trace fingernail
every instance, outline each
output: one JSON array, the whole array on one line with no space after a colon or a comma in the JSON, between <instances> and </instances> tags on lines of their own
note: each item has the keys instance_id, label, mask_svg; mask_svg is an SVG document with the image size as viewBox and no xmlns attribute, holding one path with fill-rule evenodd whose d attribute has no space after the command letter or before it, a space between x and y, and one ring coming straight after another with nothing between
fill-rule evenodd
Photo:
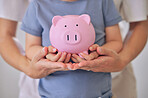
<instances>
[{"instance_id":1,"label":"fingernail","mask_svg":"<svg viewBox=\"0 0 148 98\"><path fill-rule=\"evenodd\" d=\"M53 52L56 52L56 48L53 48Z\"/></svg>"},{"instance_id":2,"label":"fingernail","mask_svg":"<svg viewBox=\"0 0 148 98\"><path fill-rule=\"evenodd\" d=\"M103 49L99 48L99 52L103 51L101 50Z\"/></svg>"},{"instance_id":3,"label":"fingernail","mask_svg":"<svg viewBox=\"0 0 148 98\"><path fill-rule=\"evenodd\" d=\"M78 66L81 67L80 63L79 62Z\"/></svg>"},{"instance_id":4,"label":"fingernail","mask_svg":"<svg viewBox=\"0 0 148 98\"><path fill-rule=\"evenodd\" d=\"M45 53L45 46L42 50L43 53Z\"/></svg>"},{"instance_id":5,"label":"fingernail","mask_svg":"<svg viewBox=\"0 0 148 98\"><path fill-rule=\"evenodd\" d=\"M83 53L80 53L80 55L83 55Z\"/></svg>"},{"instance_id":6,"label":"fingernail","mask_svg":"<svg viewBox=\"0 0 148 98\"><path fill-rule=\"evenodd\" d=\"M94 48L90 47L90 51L91 50Z\"/></svg>"},{"instance_id":7,"label":"fingernail","mask_svg":"<svg viewBox=\"0 0 148 98\"><path fill-rule=\"evenodd\" d=\"M68 57L72 56L70 55L72 54L68 54Z\"/></svg>"}]
</instances>

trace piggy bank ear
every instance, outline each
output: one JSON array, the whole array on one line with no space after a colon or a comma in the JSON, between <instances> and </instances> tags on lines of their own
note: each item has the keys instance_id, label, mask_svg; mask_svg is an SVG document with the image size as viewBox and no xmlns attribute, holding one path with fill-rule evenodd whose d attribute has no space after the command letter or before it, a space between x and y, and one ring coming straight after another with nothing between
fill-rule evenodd
<instances>
[{"instance_id":1,"label":"piggy bank ear","mask_svg":"<svg viewBox=\"0 0 148 98\"><path fill-rule=\"evenodd\" d=\"M56 26L57 22L64 17L60 16L54 16L52 20L53 25Z\"/></svg>"},{"instance_id":2,"label":"piggy bank ear","mask_svg":"<svg viewBox=\"0 0 148 98\"><path fill-rule=\"evenodd\" d=\"M78 17L82 19L88 24L90 24L90 22L91 20L89 15L85 14L81 15Z\"/></svg>"}]
</instances>

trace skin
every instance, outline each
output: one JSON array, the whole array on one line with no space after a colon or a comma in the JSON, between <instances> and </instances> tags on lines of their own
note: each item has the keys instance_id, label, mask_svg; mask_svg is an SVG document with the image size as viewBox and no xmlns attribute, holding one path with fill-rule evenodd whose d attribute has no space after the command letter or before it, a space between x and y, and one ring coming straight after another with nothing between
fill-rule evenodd
<instances>
[{"instance_id":1,"label":"skin","mask_svg":"<svg viewBox=\"0 0 148 98\"><path fill-rule=\"evenodd\" d=\"M77 66L74 64L69 64L68 61L69 63L70 58L76 63L78 63L85 60L90 60L88 61L95 59L99 56L97 52L96 51L92 51L89 55L86 56L86 55L82 53L81 55L85 58L83 59L78 56L79 55L74 54L73 53L71 58L71 54L69 54L65 52L61 53L62 52L58 52L56 55L57 49L54 50L56 51L52 53L48 53L46 56L46 58L50 61L55 62L59 62L68 63L69 66L66 66L68 67L64 70L70 69L75 70L74 66ZM122 45L122 43L121 36L119 32L119 28L116 24L115 26L109 27L106 29L107 35L106 37L107 41L106 39L107 44L104 45L104 47L115 50L117 52L121 49ZM41 38L39 37L33 36L29 34L26 34L26 56L31 59L38 50L41 50L42 46L41 45ZM62 0L60 1L73 2L78 0ZM53 48L55 47L50 46L48 48ZM112 35L116 35L116 37L115 37ZM109 32L113 31L112 32L112 33ZM78 61L77 59L78 57Z\"/></svg>"},{"instance_id":2,"label":"skin","mask_svg":"<svg viewBox=\"0 0 148 98\"><path fill-rule=\"evenodd\" d=\"M77 69L90 70L96 72L117 72L123 70L127 65L129 63L135 58L136 58L138 54L142 51L147 41L148 35L148 20L144 21L142 21L130 23L130 31L132 31L128 33L126 38L124 42L124 44L122 50L118 53L110 49L104 48L106 47L101 47L97 45L93 45L93 46L89 48L92 48L92 51L97 50L98 53L104 56L101 56L97 59L89 61L83 61L77 64L75 64L76 68ZM77 60L81 58L77 57Z\"/></svg>"},{"instance_id":3,"label":"skin","mask_svg":"<svg viewBox=\"0 0 148 98\"><path fill-rule=\"evenodd\" d=\"M33 57L34 57L37 52L38 54L38 50L39 52L43 47L41 44L41 37L34 36L30 34L26 33L26 55L29 59L33 59ZM48 54L46 56L47 59L52 62L65 62L65 63L69 62L71 55L67 54L69 53L63 52L64 53L60 52L56 53L58 54L54 53L58 50L56 48L55 50L52 46L49 46L48 49ZM54 51L50 52L50 50L53 50L54 49Z\"/></svg>"},{"instance_id":4,"label":"skin","mask_svg":"<svg viewBox=\"0 0 148 98\"><path fill-rule=\"evenodd\" d=\"M117 25L113 25L115 26L110 26L105 28L106 36L106 43L102 46L100 47L112 50L118 53L121 49L122 47L122 41L120 33L119 26ZM72 55L72 58L73 56L75 62L78 63L82 64L81 63L81 62L88 61L92 62L98 60L98 56L99 56L99 58L100 58L99 54L100 56L101 55L98 51L98 53L99 55L96 55L97 54L93 53L97 51L97 47L99 47L96 43L95 45L91 45L93 46L89 48L90 52L91 50L93 54L88 55L83 53L81 54L83 58L81 58L77 55ZM82 66L75 64L74 63L72 68L75 70L76 69L83 69L81 68ZM86 69L83 70L91 70L90 66L88 66L90 67L86 66ZM92 66L94 67L97 65ZM117 36L114 36L115 35ZM94 48L96 49L93 49ZM83 59L84 58L86 59Z\"/></svg>"},{"instance_id":5,"label":"skin","mask_svg":"<svg viewBox=\"0 0 148 98\"><path fill-rule=\"evenodd\" d=\"M0 53L4 60L13 67L23 72L29 76L33 78L41 78L46 76L56 71L59 71L64 70L66 65L60 62L52 62L44 58L47 54L48 52L48 48L46 47L42 48L41 46L40 49L36 54L32 59L33 60L28 59L27 57L22 55L19 50L14 41L12 38L15 37L16 27L17 27L17 23L18 22L9 20L1 18L0 19L0 45L1 45L0 49Z\"/></svg>"},{"instance_id":6,"label":"skin","mask_svg":"<svg viewBox=\"0 0 148 98\"><path fill-rule=\"evenodd\" d=\"M73 69L75 65L75 69L91 70L95 72L117 72L123 70L132 60L138 56L138 55L143 49L147 41L148 33L148 20L145 21L133 22L130 23L130 31L132 31L128 33L126 39L124 41L122 50L118 53L111 49L108 49L104 47L100 47L96 45L94 45L90 47L90 51L94 51L97 50L98 54L103 55L105 56L101 56L97 59L93 60L96 56L96 53L94 54L95 56L94 58L92 55L87 55L83 54L83 57L88 60L86 61L82 60L81 58L75 55L74 54L75 58L76 59L72 59L78 64L74 64L72 67ZM68 1L74 1L72 0L65 0ZM77 0L73 0L75 1Z\"/></svg>"},{"instance_id":7,"label":"skin","mask_svg":"<svg viewBox=\"0 0 148 98\"><path fill-rule=\"evenodd\" d=\"M4 60L13 67L23 72L29 76L33 78L41 78L47 76L47 75L56 71L65 69L65 64L64 64L60 62L56 63L50 62L46 59L44 58L47 54L49 52L53 53L52 50L48 49L46 48L48 47L43 48L34 56L32 60L28 59L27 57L22 55L12 39L15 35L17 24L17 23L18 22L0 18L0 45L1 45L0 49L0 53ZM93 45L90 49L91 51L97 50L99 54L104 55L106 55L101 57L103 59L90 60L94 57L90 56L87 56L87 59L91 59L88 61L84 61L80 63L76 64L77 68L87 70L91 70L95 72L113 72L122 70L125 66L139 54L142 50L146 42L148 33L147 32L147 23L143 22L134 22L136 23L131 23L134 32L131 33L133 34L128 34L123 46L122 50L121 50L118 55L115 51L108 49L104 48ZM68 68L70 65L70 68L73 67L71 64L67 64ZM49 66L53 65L56 67L54 68ZM93 66L97 66L95 68L91 67ZM72 0L67 0L70 1ZM49 50L51 51L46 51ZM140 30L140 34L139 32ZM9 57L8 55L9 53ZM13 60L12 58L13 56ZM46 74L45 72L46 70Z\"/></svg>"},{"instance_id":8,"label":"skin","mask_svg":"<svg viewBox=\"0 0 148 98\"><path fill-rule=\"evenodd\" d=\"M90 54L86 56L87 55L83 54L81 55L85 58L80 58L78 55L74 54L73 53L71 58L71 56L72 55L65 52L62 53L57 51L57 49L53 49L56 51L52 53L50 51L48 54L47 56L46 54L46 58L51 62L63 62L61 63L66 64L65 71L69 69L72 70L78 69L75 64L68 63L70 59L70 57L74 62L78 63L87 60L85 61L90 60L88 61L98 58L98 52L97 54L96 50L91 52ZM114 50L114 51L119 52L121 50L122 46L122 41L119 28L118 24L113 26L108 27L104 30L106 30L106 44L103 45L103 47ZM26 33L26 56L31 59L34 57L34 53L35 54L43 48L41 45L41 37L34 36L30 34ZM50 47L49 45L48 50L52 50L49 48L55 48L51 46ZM79 58L78 60L76 59ZM117 36L114 36L115 35Z\"/></svg>"},{"instance_id":9,"label":"skin","mask_svg":"<svg viewBox=\"0 0 148 98\"><path fill-rule=\"evenodd\" d=\"M51 50L53 49L48 49L47 47L41 48L40 46L40 49L32 59L33 60L28 59L27 57L22 55L20 52L13 39L14 36L15 38L15 34L17 26L17 21L13 21L2 18L0 18L0 46L1 44L0 50L0 54L5 61L13 67L23 72L27 75L33 78L42 78L56 71L60 71L64 69L65 71L65 67L66 65L60 62L54 63L44 58L49 52L54 53ZM71 1L73 0L69 0L67 1ZM54 67L51 66L54 65ZM51 51L46 51L49 50ZM12 58L13 56L13 60Z\"/></svg>"}]
</instances>

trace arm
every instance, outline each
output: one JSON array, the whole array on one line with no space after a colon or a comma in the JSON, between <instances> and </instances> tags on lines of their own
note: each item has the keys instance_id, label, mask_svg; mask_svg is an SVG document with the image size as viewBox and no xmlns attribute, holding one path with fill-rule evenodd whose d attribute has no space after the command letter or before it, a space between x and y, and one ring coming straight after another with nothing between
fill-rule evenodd
<instances>
[{"instance_id":1,"label":"arm","mask_svg":"<svg viewBox=\"0 0 148 98\"><path fill-rule=\"evenodd\" d=\"M102 46L100 47L110 49L115 51L118 52L121 50L122 46L122 40L120 32L119 27L118 25L112 25L114 26L110 26L105 28L106 36L106 43ZM98 58L99 55L96 53L96 49L93 49L93 47L91 47L88 49L92 52L91 53L87 55L88 54L81 53L81 56L84 58L80 58L78 55L74 54L72 55L72 59L73 61L78 63L79 62L84 61L84 59L87 60L92 60ZM91 46L95 46L98 47L98 46L97 44L95 44Z\"/></svg>"},{"instance_id":2,"label":"arm","mask_svg":"<svg viewBox=\"0 0 148 98\"><path fill-rule=\"evenodd\" d=\"M121 50L122 46L122 40L120 32L119 27L118 25L114 25L112 26L106 27L105 32L106 30L106 43L102 46L100 47L102 48L104 48L112 50L116 52L119 52ZM84 63L86 59L88 62L92 62L92 64L90 65L97 67L95 66L100 64L95 64L98 62L98 55L94 54L96 52L92 53L89 55L82 54L82 55L85 59L85 60L76 55L73 55L72 61L73 59L73 61L78 63L81 62L83 63L80 63L80 67L81 65L84 66L81 64L84 64L83 61ZM91 52L92 51L96 51L98 49L96 48L100 46L96 45L98 44L94 44L93 46L89 48ZM79 67L75 64L74 66L76 66L70 69L76 69ZM82 69L87 70L91 70L87 68L89 67L82 67ZM86 66L88 65L87 61L85 64L87 64ZM98 54L100 52L99 50ZM95 59L93 58L96 57ZM96 65L91 65L94 64ZM95 61L96 63L94 63ZM85 69L86 68L88 69Z\"/></svg>"},{"instance_id":3,"label":"arm","mask_svg":"<svg viewBox=\"0 0 148 98\"><path fill-rule=\"evenodd\" d=\"M33 59L34 56L36 56L34 55L38 53L38 51L41 51L43 47L41 45L41 38L36 36L34 36L30 34L26 33L26 55L29 59Z\"/></svg>"},{"instance_id":4,"label":"arm","mask_svg":"<svg viewBox=\"0 0 148 98\"><path fill-rule=\"evenodd\" d=\"M20 60L21 62L20 58L24 58L26 57L22 56L13 39L11 38L15 37L16 27L17 29L17 23L16 21L12 21L0 18L0 45L1 45L0 49L0 53L1 55L7 63L11 65L15 68L21 71L23 71L22 67L20 65L23 65L21 64L20 64ZM25 65L24 68L25 70ZM13 56L13 60L12 58ZM24 60L23 62L25 62Z\"/></svg>"},{"instance_id":5,"label":"arm","mask_svg":"<svg viewBox=\"0 0 148 98\"><path fill-rule=\"evenodd\" d=\"M106 27L105 32L106 30L106 43L102 46L100 47L104 48L107 48L115 51L118 52L121 50L122 46L122 40L120 32L119 27L118 25L116 25L112 26Z\"/></svg>"},{"instance_id":6,"label":"arm","mask_svg":"<svg viewBox=\"0 0 148 98\"><path fill-rule=\"evenodd\" d=\"M97 46L93 46L94 51L97 47L97 50L99 54L104 55L97 59L92 61L85 61L81 62L78 66L82 69L89 70L91 70L95 72L117 72L123 70L127 65L129 63L141 52L145 45L147 41L148 33L148 20L146 21L140 21L135 23L131 23L131 27L132 26L130 30L132 30L132 32L128 34L124 43L122 50L121 50L118 55L116 52L109 49L103 48Z\"/></svg>"},{"instance_id":7,"label":"arm","mask_svg":"<svg viewBox=\"0 0 148 98\"><path fill-rule=\"evenodd\" d=\"M19 50L12 38L15 36L16 26L17 28L17 23L16 21L12 21L5 19L0 18L0 49L0 53L2 57L3 57L5 61L13 67L23 72L29 76L33 78L41 78L46 76L49 75L49 74L59 70L64 70L63 66L65 66L65 65L61 63L56 63L50 62L49 63L47 59L44 59L44 55L45 57L47 53L47 47L44 48L36 54L34 58L33 58L31 62L27 57L22 55Z\"/></svg>"},{"instance_id":8,"label":"arm","mask_svg":"<svg viewBox=\"0 0 148 98\"><path fill-rule=\"evenodd\" d=\"M122 50L119 54L119 55L124 63L123 66L124 67L135 58L136 58L136 57L143 49L147 41L148 35L148 19L147 21L143 21L130 23L130 31L127 36L124 42L124 45Z\"/></svg>"}]
</instances>

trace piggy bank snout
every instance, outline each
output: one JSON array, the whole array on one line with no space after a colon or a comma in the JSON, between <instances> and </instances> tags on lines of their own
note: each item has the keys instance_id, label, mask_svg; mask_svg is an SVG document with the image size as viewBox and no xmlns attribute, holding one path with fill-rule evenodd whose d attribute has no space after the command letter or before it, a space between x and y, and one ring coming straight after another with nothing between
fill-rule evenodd
<instances>
[{"instance_id":1,"label":"piggy bank snout","mask_svg":"<svg viewBox=\"0 0 148 98\"><path fill-rule=\"evenodd\" d=\"M75 31L67 31L63 34L62 41L63 39L65 43L70 44L78 44L81 40L81 36L79 32Z\"/></svg>"}]
</instances>

